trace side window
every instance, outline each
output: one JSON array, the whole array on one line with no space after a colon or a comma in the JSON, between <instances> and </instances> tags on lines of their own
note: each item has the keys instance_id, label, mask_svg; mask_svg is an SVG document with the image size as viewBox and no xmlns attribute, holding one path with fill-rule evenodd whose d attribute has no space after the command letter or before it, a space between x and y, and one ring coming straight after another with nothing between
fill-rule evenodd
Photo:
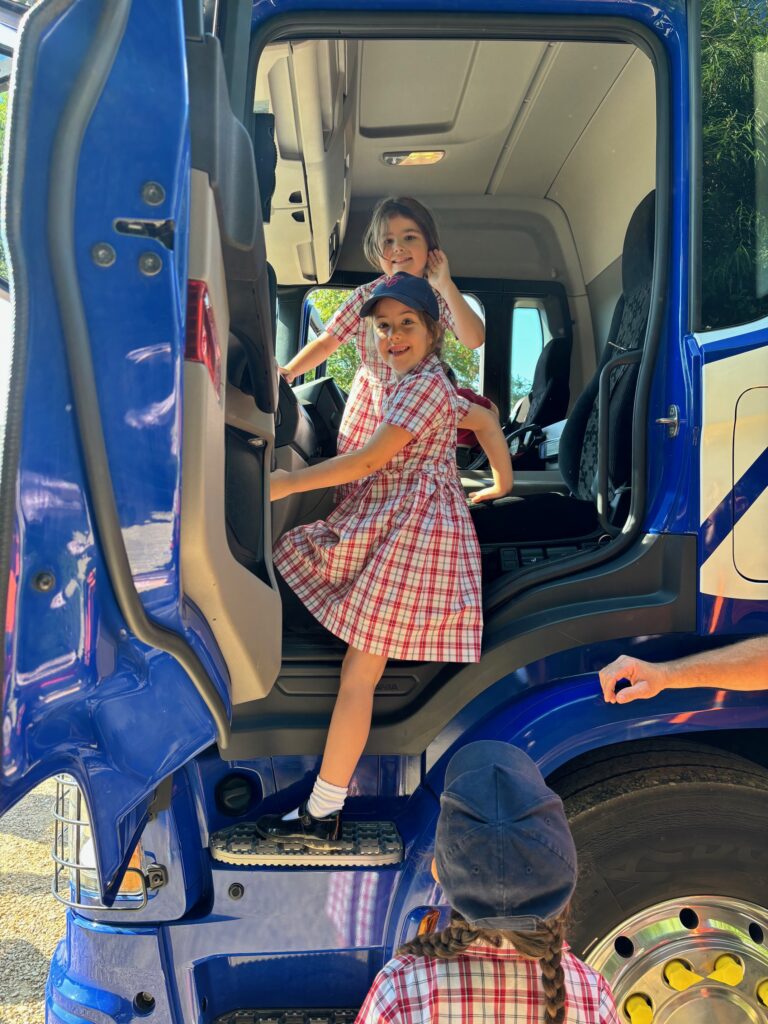
<instances>
[{"instance_id":1,"label":"side window","mask_svg":"<svg viewBox=\"0 0 768 1024\"><path fill-rule=\"evenodd\" d=\"M458 386L469 388L478 393L483 393L483 358L485 346L472 350L461 344L452 331L446 331L443 352L443 359L451 366L455 373ZM480 318L485 322L485 312L482 304L478 298L470 293L462 293L467 303Z\"/></svg>"},{"instance_id":2,"label":"side window","mask_svg":"<svg viewBox=\"0 0 768 1024\"><path fill-rule=\"evenodd\" d=\"M328 323L353 289L320 287L312 290L305 298L304 315L307 323L305 344L314 340L323 333ZM312 381L318 376L326 375L331 376L341 389L348 393L360 361L354 340L342 344L329 358L324 368L322 365L304 375L304 382Z\"/></svg>"},{"instance_id":3,"label":"side window","mask_svg":"<svg viewBox=\"0 0 768 1024\"><path fill-rule=\"evenodd\" d=\"M321 335L352 289L320 287L309 292L305 298L304 315L306 326L305 345ZM481 392L483 375L483 349L469 350L458 341L452 332L447 330L443 352L444 358L454 370L458 385ZM304 375L305 383L324 373L332 377L341 389L348 392L360 361L354 340L342 343L326 364ZM484 310L479 300L468 292L463 295L476 313L484 320Z\"/></svg>"},{"instance_id":4,"label":"side window","mask_svg":"<svg viewBox=\"0 0 768 1024\"><path fill-rule=\"evenodd\" d=\"M768 17L764 3L723 3L719 0L703 0L701 10L702 202L702 326L706 329L732 326L768 315Z\"/></svg>"},{"instance_id":5,"label":"side window","mask_svg":"<svg viewBox=\"0 0 768 1024\"><path fill-rule=\"evenodd\" d=\"M545 344L551 337L544 308L540 300L521 298L516 301L512 312L510 355L510 411L530 392L537 361Z\"/></svg>"}]
</instances>

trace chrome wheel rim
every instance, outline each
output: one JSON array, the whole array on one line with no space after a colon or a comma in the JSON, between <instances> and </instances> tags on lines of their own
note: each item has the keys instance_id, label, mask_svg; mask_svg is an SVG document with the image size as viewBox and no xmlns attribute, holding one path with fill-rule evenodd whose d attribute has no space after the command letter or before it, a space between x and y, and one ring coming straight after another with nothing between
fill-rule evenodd
<instances>
[{"instance_id":1,"label":"chrome wheel rim","mask_svg":"<svg viewBox=\"0 0 768 1024\"><path fill-rule=\"evenodd\" d=\"M603 974L613 990L620 1020L626 1024L763 1024L768 1018L768 912L765 908L729 897L696 896L656 904L628 918L590 949L585 961Z\"/></svg>"}]
</instances>

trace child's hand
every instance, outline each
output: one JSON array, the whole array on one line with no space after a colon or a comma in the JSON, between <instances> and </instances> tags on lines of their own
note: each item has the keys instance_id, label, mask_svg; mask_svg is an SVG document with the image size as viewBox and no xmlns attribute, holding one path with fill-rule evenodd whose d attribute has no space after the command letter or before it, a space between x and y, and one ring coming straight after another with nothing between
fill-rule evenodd
<instances>
[{"instance_id":1,"label":"child's hand","mask_svg":"<svg viewBox=\"0 0 768 1024\"><path fill-rule=\"evenodd\" d=\"M480 489L471 493L468 499L471 504L479 504L483 502L490 501L506 496L512 488L506 489L501 486L495 484L490 486Z\"/></svg>"},{"instance_id":2,"label":"child's hand","mask_svg":"<svg viewBox=\"0 0 768 1024\"><path fill-rule=\"evenodd\" d=\"M287 383L291 384L295 379L296 375L289 370L278 365L277 369L281 377L286 380Z\"/></svg>"},{"instance_id":3,"label":"child's hand","mask_svg":"<svg viewBox=\"0 0 768 1024\"><path fill-rule=\"evenodd\" d=\"M452 282L449 263L446 255L442 250L434 249L429 251L427 262L427 278L430 284L436 290L441 294Z\"/></svg>"},{"instance_id":4,"label":"child's hand","mask_svg":"<svg viewBox=\"0 0 768 1024\"><path fill-rule=\"evenodd\" d=\"M276 501L288 496L293 493L293 483L295 474L278 468L270 473L270 501Z\"/></svg>"}]
</instances>

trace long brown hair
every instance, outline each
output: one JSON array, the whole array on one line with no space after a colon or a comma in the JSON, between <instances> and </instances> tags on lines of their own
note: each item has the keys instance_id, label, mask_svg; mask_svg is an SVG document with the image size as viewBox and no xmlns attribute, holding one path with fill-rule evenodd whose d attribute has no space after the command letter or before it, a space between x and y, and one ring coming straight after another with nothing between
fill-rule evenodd
<instances>
[{"instance_id":1,"label":"long brown hair","mask_svg":"<svg viewBox=\"0 0 768 1024\"><path fill-rule=\"evenodd\" d=\"M392 216L400 216L413 220L423 233L429 251L440 248L439 233L434 219L430 211L415 198L404 196L400 197L386 197L379 201L373 211L363 239L363 251L368 262L377 270L381 269L380 260L381 256L380 239L386 228L387 223Z\"/></svg>"},{"instance_id":2,"label":"long brown hair","mask_svg":"<svg viewBox=\"0 0 768 1024\"><path fill-rule=\"evenodd\" d=\"M539 960L545 999L544 1024L564 1024L566 1009L566 994L563 969L561 963L566 920L568 912L567 908L558 917L545 922L544 926L535 932L526 933L509 931L495 931L473 928L454 911L449 926L441 931L418 936L398 949L398 954L410 953L431 958L454 959L475 942L482 942L497 947L505 940L509 941L521 955Z\"/></svg>"}]
</instances>

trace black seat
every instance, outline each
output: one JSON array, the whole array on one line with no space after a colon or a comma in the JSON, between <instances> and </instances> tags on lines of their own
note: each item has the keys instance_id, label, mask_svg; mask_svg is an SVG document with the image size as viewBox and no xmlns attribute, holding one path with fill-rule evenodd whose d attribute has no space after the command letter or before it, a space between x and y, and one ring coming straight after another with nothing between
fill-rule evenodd
<instances>
[{"instance_id":1,"label":"black seat","mask_svg":"<svg viewBox=\"0 0 768 1024\"><path fill-rule=\"evenodd\" d=\"M553 338L543 347L536 364L531 389L527 397L527 410L518 414L519 418L512 418L504 430L516 468L527 469L540 467L542 463L538 455L538 444L543 439L542 428L566 418L570 393L569 379L572 342L570 337ZM457 448L457 462L463 470L476 470L486 468L488 464L487 457L478 445L465 451ZM517 406L524 408L522 399Z\"/></svg>"},{"instance_id":2,"label":"black seat","mask_svg":"<svg viewBox=\"0 0 768 1024\"><path fill-rule=\"evenodd\" d=\"M569 496L552 493L534 494L524 499L511 497L474 510L474 521L481 544L490 545L575 540L600 533L596 502L597 497L599 392L600 378L604 367L617 356L641 350L644 343L649 312L654 249L655 193L651 192L639 205L633 214L626 232L622 257L622 292L615 309L606 345L594 376L576 402L561 435L558 456L561 473L570 490ZM608 500L616 524L626 515L631 475L632 421L639 362L619 365L610 371L608 421ZM551 553L544 546L541 558L559 554L556 542ZM514 561L508 557L501 569L515 568Z\"/></svg>"}]
</instances>

